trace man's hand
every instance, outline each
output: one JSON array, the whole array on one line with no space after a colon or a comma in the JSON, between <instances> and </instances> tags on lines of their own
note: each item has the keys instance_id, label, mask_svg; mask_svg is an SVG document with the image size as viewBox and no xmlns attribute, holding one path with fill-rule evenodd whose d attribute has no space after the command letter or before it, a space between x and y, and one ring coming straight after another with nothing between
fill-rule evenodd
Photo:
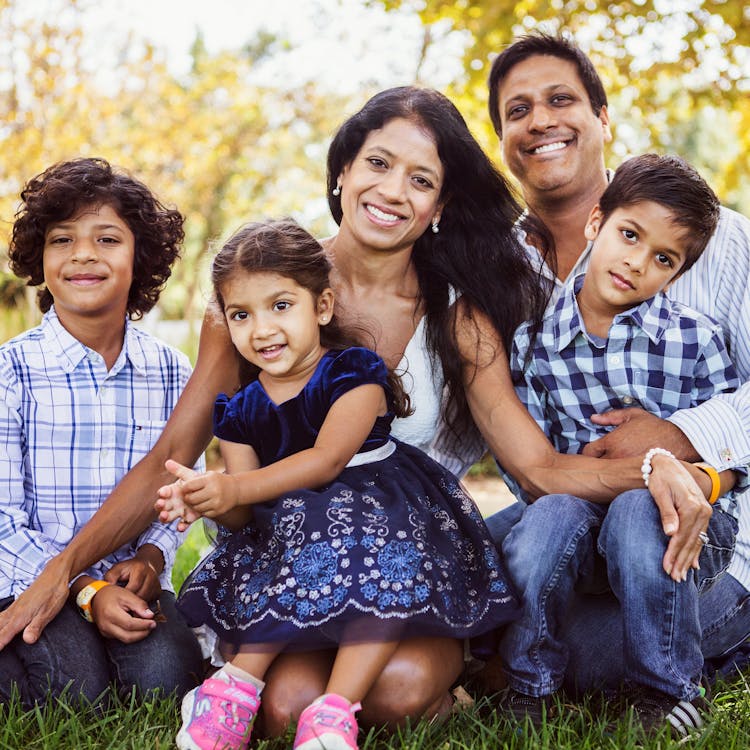
<instances>
[{"instance_id":1,"label":"man's hand","mask_svg":"<svg viewBox=\"0 0 750 750\"><path fill-rule=\"evenodd\" d=\"M582 453L587 456L603 458L622 458L639 457L645 454L650 448L659 447L669 450L678 458L690 462L702 460L685 435L676 425L647 412L640 408L632 408L611 410L602 414L592 415L591 420L595 425L616 426L611 432L585 446Z\"/></svg>"},{"instance_id":2,"label":"man's hand","mask_svg":"<svg viewBox=\"0 0 750 750\"><path fill-rule=\"evenodd\" d=\"M663 569L677 582L684 581L690 568L697 568L702 545L699 534L706 531L712 514L712 509L699 486L684 466L674 459L665 456L657 455L652 458L652 472L649 477L649 489L660 511L664 533L670 538L663 560Z\"/></svg>"},{"instance_id":3,"label":"man's hand","mask_svg":"<svg viewBox=\"0 0 750 750\"><path fill-rule=\"evenodd\" d=\"M0 651L17 635L22 632L24 642L31 644L37 641L46 625L54 619L67 601L69 593L68 584L70 576L61 556L57 556L48 563L37 578L26 591L21 594L9 607L0 614Z\"/></svg>"},{"instance_id":4,"label":"man's hand","mask_svg":"<svg viewBox=\"0 0 750 750\"><path fill-rule=\"evenodd\" d=\"M133 643L144 639L157 625L154 619L154 613L148 606L147 602L130 591L117 585L111 585L100 589L95 595L91 603L91 609L94 623L104 637L113 638L125 643Z\"/></svg>"},{"instance_id":5,"label":"man's hand","mask_svg":"<svg viewBox=\"0 0 750 750\"><path fill-rule=\"evenodd\" d=\"M112 566L104 576L104 580L114 584L125 582L125 589L146 601L150 601L157 598L161 592L159 576L154 565L146 560L136 557L118 563Z\"/></svg>"}]
</instances>

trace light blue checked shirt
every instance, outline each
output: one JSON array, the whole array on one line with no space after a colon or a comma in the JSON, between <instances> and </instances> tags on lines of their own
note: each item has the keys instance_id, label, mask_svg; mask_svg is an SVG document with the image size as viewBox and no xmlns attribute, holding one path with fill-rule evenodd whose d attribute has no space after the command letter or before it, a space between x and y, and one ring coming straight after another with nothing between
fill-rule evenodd
<instances>
[{"instance_id":1,"label":"light blue checked shirt","mask_svg":"<svg viewBox=\"0 0 750 750\"><path fill-rule=\"evenodd\" d=\"M549 311L535 340L528 366L523 367L530 344L528 324L523 324L515 334L511 356L511 368L518 396L560 453L580 453L583 447L612 429L591 423L591 415L612 409L637 406L662 418L705 401L718 393L733 391L740 384L726 350L720 327L704 316L660 294L615 317L605 340L587 333L576 298L586 275L582 274L562 291L553 309Z\"/></svg>"},{"instance_id":2,"label":"light blue checked shirt","mask_svg":"<svg viewBox=\"0 0 750 750\"><path fill-rule=\"evenodd\" d=\"M158 438L191 372L187 357L127 322L123 349L109 372L101 356L78 341L61 325L53 308L45 315L41 324L0 346L0 598L19 595L37 577L48 560L62 550L99 507L123 475L148 452ZM166 563L161 585L169 590L169 574L180 537L174 528L155 522L131 545L124 546L85 572L98 579L115 563L132 557L137 549L147 542L161 549Z\"/></svg>"},{"instance_id":3,"label":"light blue checked shirt","mask_svg":"<svg viewBox=\"0 0 750 750\"><path fill-rule=\"evenodd\" d=\"M672 284L668 293L670 298L711 317L720 324L728 351L743 385L732 394L719 394L696 407L675 412L668 419L679 427L704 460L719 470L734 468L746 470L750 462L750 219L727 208L722 208L718 226L703 253L694 266ZM739 514L739 530L732 559L728 571L750 591L750 507ZM538 251L531 245L526 247L536 265L541 265L543 274L554 279L553 305L566 283L555 278L548 267L542 264ZM574 278L588 268L590 254L590 246L580 256L569 277ZM739 503L741 509L750 503L750 493L745 493Z\"/></svg>"}]
</instances>

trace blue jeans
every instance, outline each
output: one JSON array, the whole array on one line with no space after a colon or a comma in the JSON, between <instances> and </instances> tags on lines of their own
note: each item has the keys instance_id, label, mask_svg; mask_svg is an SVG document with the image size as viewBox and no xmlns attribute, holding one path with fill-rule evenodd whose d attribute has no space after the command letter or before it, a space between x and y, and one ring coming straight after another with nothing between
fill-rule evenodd
<instances>
[{"instance_id":1,"label":"blue jeans","mask_svg":"<svg viewBox=\"0 0 750 750\"><path fill-rule=\"evenodd\" d=\"M510 528L501 545L511 579L523 594L524 606L520 619L506 627L499 645L511 686L530 695L546 695L561 687L566 674L579 658L586 664L594 658L609 671L613 651L621 651L620 678L652 687L681 699L696 697L703 661L701 650L701 624L698 607L699 592L707 591L729 564L737 525L733 518L718 510L713 513L708 532L711 543L703 549L700 572L690 571L687 581L678 584L665 574L661 564L667 540L662 531L658 510L647 490L633 490L620 495L609 505L594 504L568 495L553 495L538 499L534 504L501 512L502 519L490 518L487 522L496 539ZM613 641L611 632L605 651L595 658L584 632L568 629L568 618L580 593L603 594L612 591L608 601L619 601L619 609L612 613L612 623L619 623L619 640ZM573 637L579 651L572 656L566 637ZM622 644L620 649L613 649L614 642Z\"/></svg>"},{"instance_id":2,"label":"blue jeans","mask_svg":"<svg viewBox=\"0 0 750 750\"><path fill-rule=\"evenodd\" d=\"M83 619L74 604L68 602L53 621L45 628L36 644L26 644L19 635L0 653L0 704L8 701L15 685L23 706L27 709L63 693L74 700L81 696L91 703L98 703L112 683L125 695L135 688L140 697L159 688L166 694L175 691L180 697L202 679L203 664L199 644L175 606L175 596L163 591L159 599L162 614L166 617L145 639L129 644L102 637L97 628ZM12 599L0 601L0 611L9 606Z\"/></svg>"}]
</instances>

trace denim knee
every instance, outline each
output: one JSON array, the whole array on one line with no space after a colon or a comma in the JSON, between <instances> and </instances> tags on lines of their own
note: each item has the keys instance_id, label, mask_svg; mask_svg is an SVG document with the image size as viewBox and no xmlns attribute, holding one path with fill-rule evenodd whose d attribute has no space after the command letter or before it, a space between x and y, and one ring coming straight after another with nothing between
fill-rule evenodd
<instances>
[{"instance_id":1,"label":"denim knee","mask_svg":"<svg viewBox=\"0 0 750 750\"><path fill-rule=\"evenodd\" d=\"M567 494L555 494L541 497L525 509L520 521L513 527L503 543L502 551L511 576L522 592L530 575L543 575L547 568L558 566L561 561L575 553L582 537L598 526L605 510L595 504Z\"/></svg>"},{"instance_id":2,"label":"denim knee","mask_svg":"<svg viewBox=\"0 0 750 750\"><path fill-rule=\"evenodd\" d=\"M197 639L174 605L174 595L164 591L159 598L160 608L167 621L158 623L144 640L127 644L109 640L106 646L119 691L128 694L134 687L140 696L159 690L166 694L174 692L180 697L202 680L203 660Z\"/></svg>"},{"instance_id":3,"label":"denim knee","mask_svg":"<svg viewBox=\"0 0 750 750\"><path fill-rule=\"evenodd\" d=\"M35 644L27 644L17 635L3 651L0 661L0 696L7 698L16 688L24 708L29 709L36 704L46 703L49 699L64 696L69 700L76 701L82 698L90 704L96 704L109 687L109 674L102 642L95 628L80 617L75 606L69 601L58 614L46 627Z\"/></svg>"},{"instance_id":4,"label":"denim knee","mask_svg":"<svg viewBox=\"0 0 750 750\"><path fill-rule=\"evenodd\" d=\"M668 539L664 533L658 508L650 493L645 488L626 491L614 499L610 505L599 535L599 551L607 560L609 570L625 566L633 572L641 570L647 575L662 572L662 562Z\"/></svg>"}]
</instances>

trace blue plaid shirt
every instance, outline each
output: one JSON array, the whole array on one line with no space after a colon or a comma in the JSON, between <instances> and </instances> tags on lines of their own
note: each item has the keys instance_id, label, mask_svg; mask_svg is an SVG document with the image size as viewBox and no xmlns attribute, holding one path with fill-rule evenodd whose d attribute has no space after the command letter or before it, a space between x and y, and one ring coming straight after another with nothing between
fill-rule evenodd
<instances>
[{"instance_id":1,"label":"blue plaid shirt","mask_svg":"<svg viewBox=\"0 0 750 750\"><path fill-rule=\"evenodd\" d=\"M582 273L563 289L554 307L546 316L535 342L528 366L524 369L525 356L530 344L528 323L521 325L515 334L511 358L511 368L519 397L559 452L579 454L583 447L611 429L593 424L590 416L612 409L637 406L664 419L678 410L693 407L719 393L733 391L740 383L727 353L720 327L708 318L660 294L615 317L606 340L591 336L585 329L575 296L585 279Z\"/></svg>"},{"instance_id":2,"label":"blue plaid shirt","mask_svg":"<svg viewBox=\"0 0 750 750\"><path fill-rule=\"evenodd\" d=\"M62 550L99 507L123 475L148 452L158 438L191 372L187 357L127 323L123 349L109 372L101 356L78 341L61 325L53 308L45 315L41 325L18 336L0 347L0 598L19 595L37 577L48 560ZM86 571L98 579L116 562L129 558L146 542L161 549L166 563L161 585L169 589L169 573L180 536L174 528L155 522L131 545L126 545Z\"/></svg>"}]
</instances>

